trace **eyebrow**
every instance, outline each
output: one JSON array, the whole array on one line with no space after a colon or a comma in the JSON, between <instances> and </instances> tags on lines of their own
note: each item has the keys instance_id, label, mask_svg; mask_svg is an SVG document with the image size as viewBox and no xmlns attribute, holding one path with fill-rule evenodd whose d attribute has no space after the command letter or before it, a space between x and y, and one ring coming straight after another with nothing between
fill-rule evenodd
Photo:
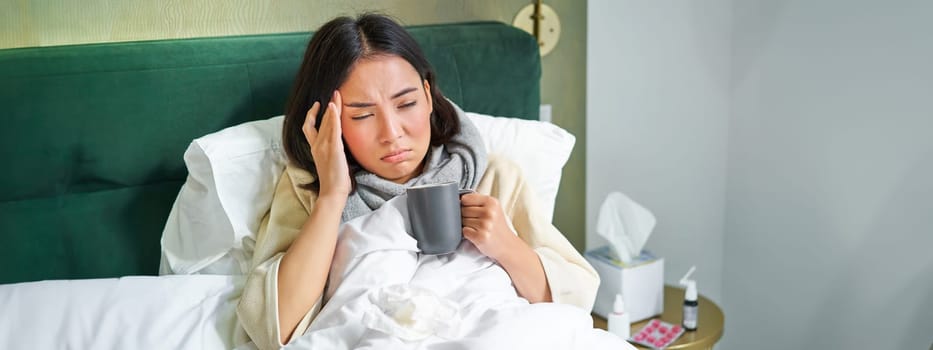
<instances>
[{"instance_id":1,"label":"eyebrow","mask_svg":"<svg viewBox=\"0 0 933 350\"><path fill-rule=\"evenodd\" d=\"M371 107L375 105L375 103L369 102L353 102L344 104L344 106L348 107L361 108ZM392 96L391 99L395 99L409 93L418 90L414 87L410 87L402 90Z\"/></svg>"}]
</instances>

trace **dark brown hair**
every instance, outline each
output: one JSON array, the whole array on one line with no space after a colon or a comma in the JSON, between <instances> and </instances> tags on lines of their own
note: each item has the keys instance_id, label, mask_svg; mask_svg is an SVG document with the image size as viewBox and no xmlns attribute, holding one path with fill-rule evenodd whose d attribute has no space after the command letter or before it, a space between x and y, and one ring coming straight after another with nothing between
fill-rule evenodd
<instances>
[{"instance_id":1,"label":"dark brown hair","mask_svg":"<svg viewBox=\"0 0 933 350\"><path fill-rule=\"evenodd\" d=\"M397 56L407 61L430 86L433 108L431 119L431 146L437 146L447 142L460 131L460 123L454 107L442 94L435 81L435 72L412 36L399 24L387 16L376 14L362 14L358 18L338 17L324 24L311 38L287 102L283 130L283 146L291 163L316 175L316 169L307 140L302 130L307 112L316 100L322 105L315 118L315 128L319 128L324 113L332 95L345 81L355 63L362 59L385 55ZM345 147L350 178L362 168ZM319 191L319 181L308 184L299 184L305 188Z\"/></svg>"}]
</instances>

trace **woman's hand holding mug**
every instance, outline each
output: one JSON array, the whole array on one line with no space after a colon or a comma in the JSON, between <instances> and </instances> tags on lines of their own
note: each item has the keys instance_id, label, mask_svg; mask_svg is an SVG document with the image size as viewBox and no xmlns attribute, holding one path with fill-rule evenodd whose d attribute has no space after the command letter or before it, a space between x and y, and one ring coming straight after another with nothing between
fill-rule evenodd
<instances>
[{"instance_id":1,"label":"woman's hand holding mug","mask_svg":"<svg viewBox=\"0 0 933 350\"><path fill-rule=\"evenodd\" d=\"M470 241L486 256L498 261L504 254L508 254L513 245L521 240L513 232L506 220L504 212L496 198L474 192L461 195L462 230L463 236Z\"/></svg>"}]
</instances>

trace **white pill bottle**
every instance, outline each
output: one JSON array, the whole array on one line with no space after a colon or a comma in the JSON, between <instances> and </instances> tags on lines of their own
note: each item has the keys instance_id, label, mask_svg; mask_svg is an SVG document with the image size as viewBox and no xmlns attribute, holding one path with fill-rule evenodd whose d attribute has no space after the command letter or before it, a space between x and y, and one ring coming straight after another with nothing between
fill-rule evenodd
<instances>
[{"instance_id":1,"label":"white pill bottle","mask_svg":"<svg viewBox=\"0 0 933 350\"><path fill-rule=\"evenodd\" d=\"M616 335L625 340L627 340L631 337L630 328L630 319L628 313L625 312L623 296L620 294L616 294L613 306L613 311L607 316L608 331Z\"/></svg>"}]
</instances>

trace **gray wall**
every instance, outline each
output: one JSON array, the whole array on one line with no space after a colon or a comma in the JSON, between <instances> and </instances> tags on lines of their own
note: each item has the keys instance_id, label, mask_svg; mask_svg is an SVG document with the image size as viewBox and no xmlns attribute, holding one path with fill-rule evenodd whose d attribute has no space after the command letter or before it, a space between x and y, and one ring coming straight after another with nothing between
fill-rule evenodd
<instances>
[{"instance_id":1,"label":"gray wall","mask_svg":"<svg viewBox=\"0 0 933 350\"><path fill-rule=\"evenodd\" d=\"M691 262L699 265L700 292L718 301L725 311L726 329L718 349L929 349L933 343L933 94L933 3L925 1L872 2L861 0L790 1L746 0L702 2L589 0L587 100L587 225L591 234L599 206L607 190L622 190L658 214L659 225L648 246L669 260L666 280L671 284Z\"/></svg>"},{"instance_id":2,"label":"gray wall","mask_svg":"<svg viewBox=\"0 0 933 350\"><path fill-rule=\"evenodd\" d=\"M732 83L733 87L727 191L724 273L724 296L727 325L721 349L831 348L836 349L929 349L933 339L933 129L933 3L926 1L796 1L736 0L734 10Z\"/></svg>"},{"instance_id":3,"label":"gray wall","mask_svg":"<svg viewBox=\"0 0 933 350\"><path fill-rule=\"evenodd\" d=\"M727 0L711 0L702 2L669 0L642 1L590 0L588 4L587 55L587 117L586 160L587 247L602 245L602 239L595 235L596 215L607 193L620 190L653 212L659 221L653 235L648 241L647 248L665 258L665 281L674 285L692 264L698 265L695 275L700 292L714 300L720 300L722 282L723 228L729 107L729 17L731 3Z\"/></svg>"}]
</instances>

